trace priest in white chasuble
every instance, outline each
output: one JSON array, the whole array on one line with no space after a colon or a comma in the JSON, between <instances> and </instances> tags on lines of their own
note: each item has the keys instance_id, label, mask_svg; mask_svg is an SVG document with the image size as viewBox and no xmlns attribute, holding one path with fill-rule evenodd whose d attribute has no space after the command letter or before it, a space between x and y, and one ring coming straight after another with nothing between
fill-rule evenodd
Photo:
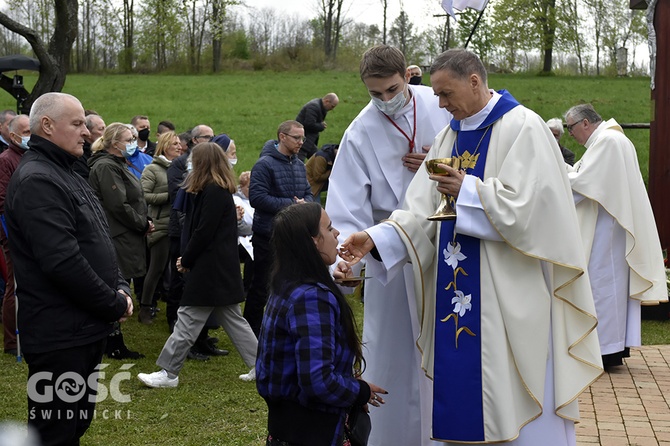
<instances>
[{"instance_id":1,"label":"priest in white chasuble","mask_svg":"<svg viewBox=\"0 0 670 446\"><path fill-rule=\"evenodd\" d=\"M668 301L665 271L661 247L652 209L639 167L635 148L614 118L604 122L591 104L581 104L571 108L565 115L568 132L588 150L568 173L574 194L585 250L598 321L598 333L604 369L623 364L622 358L629 356L629 347L641 346L641 305L651 305Z\"/></svg>"},{"instance_id":2,"label":"priest in white chasuble","mask_svg":"<svg viewBox=\"0 0 670 446\"><path fill-rule=\"evenodd\" d=\"M519 104L508 92L489 90L484 66L475 54L461 49L442 52L431 68L431 84L442 106L455 117L437 137L426 159L458 157L462 163L460 171L440 163L449 176L429 175L425 170L418 172L407 190L402 209L394 211L388 220L352 236L343 244L341 256L353 264L365 255L371 274L392 273L408 261L413 265L417 310L423 323L418 345L423 354L423 366L434 382L432 437L448 444L475 444L502 443L517 446L567 446L576 444L574 424L579 418L578 397L602 372L596 329L596 318L571 190L557 142L540 116ZM441 192L454 198L457 219L441 221L427 220L439 206Z\"/></svg>"}]
</instances>

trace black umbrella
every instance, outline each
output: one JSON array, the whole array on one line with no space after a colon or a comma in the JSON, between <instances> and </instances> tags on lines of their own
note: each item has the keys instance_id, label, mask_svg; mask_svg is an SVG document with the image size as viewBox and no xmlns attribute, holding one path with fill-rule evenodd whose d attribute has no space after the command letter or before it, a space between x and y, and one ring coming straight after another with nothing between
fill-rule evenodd
<instances>
[{"instance_id":1,"label":"black umbrella","mask_svg":"<svg viewBox=\"0 0 670 446\"><path fill-rule=\"evenodd\" d=\"M0 72L20 70L28 70L39 71L40 65L39 60L20 55L12 55L10 56L0 57Z\"/></svg>"}]
</instances>

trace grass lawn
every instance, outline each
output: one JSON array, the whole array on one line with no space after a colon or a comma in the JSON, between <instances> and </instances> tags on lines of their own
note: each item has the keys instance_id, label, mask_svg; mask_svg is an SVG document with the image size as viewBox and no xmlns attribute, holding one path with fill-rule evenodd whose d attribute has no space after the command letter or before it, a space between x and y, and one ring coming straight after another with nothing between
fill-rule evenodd
<instances>
[{"instance_id":1,"label":"grass lawn","mask_svg":"<svg viewBox=\"0 0 670 446\"><path fill-rule=\"evenodd\" d=\"M118 361L105 358L102 363L108 363L106 379L100 380L107 388L111 387L111 377L125 364L134 364L129 370L133 378L120 382L120 393L130 396L130 402L120 403L109 397L97 404L96 419L82 441L82 446L139 445L193 445L260 446L265 444L267 411L265 402L258 394L254 383L243 382L237 377L248 370L223 329L209 332L219 338L219 347L231 351L228 356L211 358L208 362L187 361L180 375L180 385L174 389L151 389L144 386L136 379L137 373L158 371L155 362L169 333L164 316L164 306L161 302L162 311L151 326L140 324L135 317L123 324L124 337L129 348L145 353L146 358L134 361ZM0 356L1 377L0 383L0 421L12 420L23 423L27 420L27 404L26 395L27 365L23 362L17 364L15 357L4 354ZM358 297L350 296L349 300L358 319L362 320L363 305Z\"/></svg>"},{"instance_id":2,"label":"grass lawn","mask_svg":"<svg viewBox=\"0 0 670 446\"><path fill-rule=\"evenodd\" d=\"M150 389L143 386L136 378L137 373L159 370L154 364L168 335L163 311L152 326L141 325L135 317L123 325L124 335L130 347L145 354L146 358L135 361L117 361L105 358L107 377L101 382L110 388L110 376L120 371L123 364L134 364L129 370L133 378L120 383L120 391L132 399L127 403L118 403L109 397L97 404L97 417L82 441L82 446L108 446L112 445L139 446L162 444L192 446L218 445L233 446L264 446L267 412L265 403L257 393L254 384L240 381L238 375L247 371L246 366L223 330L210 332L220 339L219 346L230 351L230 355L211 359L207 362L187 361L180 375L180 385L175 389ZM0 382L0 421L11 420L23 423L27 420L26 384L27 368L25 362L18 364L13 356L1 355L0 360L2 375ZM643 345L670 343L670 322L643 321ZM357 297L350 296L349 300L359 320L362 320L363 306Z\"/></svg>"},{"instance_id":3,"label":"grass lawn","mask_svg":"<svg viewBox=\"0 0 670 446\"><path fill-rule=\"evenodd\" d=\"M146 115L151 119L153 141L158 122L167 119L172 121L180 132L202 123L210 125L216 133L228 133L236 142L239 160L236 172L251 169L265 141L275 138L278 125L285 120L294 119L300 109L307 101L333 91L340 97L340 105L327 115L328 128L321 134L320 144L339 142L348 125L369 101L369 96L357 73L330 71L326 72L238 72L198 76L140 75L69 75L63 91L78 96L85 108L96 110L108 124L116 121L127 122L135 115ZM605 120L614 117L620 123L648 123L650 119L650 91L649 78L545 77L510 75L490 75L489 86L497 90L507 89L524 105L534 110L546 120L560 116L573 105L585 102L592 103ZM643 176L647 178L648 167L649 130L628 130L627 134L637 148ZM565 134L561 143L576 152L578 160L584 149L578 146L571 137ZM9 94L0 94L0 109L16 109L16 104ZM35 74L25 74L25 85L29 91L36 80Z\"/></svg>"},{"instance_id":4,"label":"grass lawn","mask_svg":"<svg viewBox=\"0 0 670 446\"><path fill-rule=\"evenodd\" d=\"M153 132L160 120L169 119L182 131L200 123L210 124L216 132L228 132L237 144L239 161L236 167L237 172L250 169L265 141L274 137L279 122L294 118L303 104L330 91L338 93L341 103L327 118L328 128L321 136L320 143L338 142L349 123L370 99L356 73L335 72L280 73L268 72L245 72L206 76L110 75L69 75L64 91L78 96L86 108L96 109L108 124L115 121L129 122L133 115L144 114L150 116ZM264 444L266 415L265 403L256 392L254 384L241 382L237 377L248 370L223 331L216 332L221 347L230 350L230 356L213 358L207 363L188 361L180 375L180 386L176 389L149 389L141 386L135 377L137 373L158 370L154 363L168 335L163 311L152 327L139 324L136 317L124 324L124 334L130 347L145 354L147 358L136 361L131 369L132 379L121 382L120 390L132 399L127 403L117 403L111 397L98 404L98 416L83 439L82 445L225 445L258 446ZM606 120L613 116L620 122L650 122L649 82L647 78L621 79L558 77L544 78L493 74L488 82L492 88L509 90L520 102L539 113L545 119L560 117L571 105L591 101ZM0 420L16 420L23 423L27 418L26 386L27 366L5 354L0 359ZM668 322L643 322L643 343L670 343ZM636 145L644 176L647 172L649 130L631 130L626 132ZM107 379L101 381L109 387L109 377L120 371L122 362L107 360ZM0 109L16 107L9 95L0 95ZM562 141L580 157L583 151L566 135ZM350 300L358 318L362 319L362 304L353 296ZM31 88L36 78L26 74L26 85Z\"/></svg>"}]
</instances>

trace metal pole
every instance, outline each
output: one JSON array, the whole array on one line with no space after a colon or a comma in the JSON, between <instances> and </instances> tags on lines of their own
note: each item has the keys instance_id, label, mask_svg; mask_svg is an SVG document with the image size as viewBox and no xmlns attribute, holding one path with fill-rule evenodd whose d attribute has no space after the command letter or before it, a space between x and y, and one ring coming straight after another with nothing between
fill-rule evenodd
<instances>
[{"instance_id":1,"label":"metal pole","mask_svg":"<svg viewBox=\"0 0 670 446\"><path fill-rule=\"evenodd\" d=\"M467 48L474 34L477 28L484 13L484 9L482 9L478 17L476 22L473 27L469 36L463 48Z\"/></svg>"}]
</instances>

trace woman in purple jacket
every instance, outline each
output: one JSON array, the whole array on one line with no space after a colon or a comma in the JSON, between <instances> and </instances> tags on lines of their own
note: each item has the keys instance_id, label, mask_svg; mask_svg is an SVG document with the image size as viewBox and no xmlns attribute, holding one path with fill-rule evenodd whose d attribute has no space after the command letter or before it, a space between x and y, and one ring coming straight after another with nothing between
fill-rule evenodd
<instances>
[{"instance_id":1,"label":"woman in purple jacket","mask_svg":"<svg viewBox=\"0 0 670 446\"><path fill-rule=\"evenodd\" d=\"M274 252L274 261L271 277L271 293L262 323L256 367L258 391L268 404L268 445L341 446L345 440L344 429L346 414L353 408L359 408L369 403L377 406L384 401L379 395L387 392L376 385L358 379L363 363L362 351L352 310L330 275L328 267L336 261L339 232L333 227L327 214L318 203L304 203L289 206L278 213L275 219L271 245Z\"/></svg>"}]
</instances>

